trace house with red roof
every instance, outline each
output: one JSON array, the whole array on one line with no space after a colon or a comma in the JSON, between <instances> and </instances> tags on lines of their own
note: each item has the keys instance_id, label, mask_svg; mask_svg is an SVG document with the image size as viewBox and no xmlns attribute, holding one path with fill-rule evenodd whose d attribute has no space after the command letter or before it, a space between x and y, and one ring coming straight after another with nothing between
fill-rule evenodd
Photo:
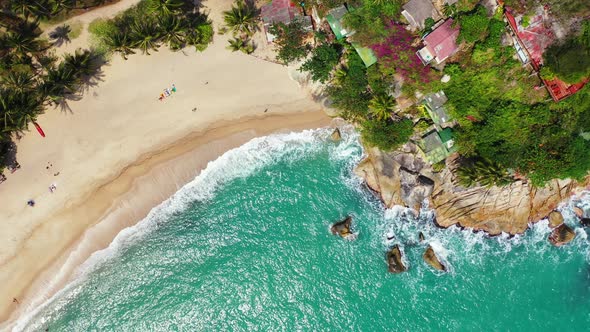
<instances>
[{"instance_id":1,"label":"house with red roof","mask_svg":"<svg viewBox=\"0 0 590 332\"><path fill-rule=\"evenodd\" d=\"M534 16L529 19L530 22L525 26L522 23L522 15L515 16L511 8L505 7L504 14L514 40L514 46L518 56L522 63L526 64L530 63L535 71L539 73L543 65L543 54L550 45L555 42L555 34L545 23L545 16L547 16L547 6L538 9ZM556 77L549 79L543 78L539 76L552 98L557 102L572 95L585 86L590 80L589 77L575 84L570 84L563 81Z\"/></svg>"},{"instance_id":2,"label":"house with red roof","mask_svg":"<svg viewBox=\"0 0 590 332\"><path fill-rule=\"evenodd\" d=\"M453 19L450 18L436 28L430 33L423 38L423 43L425 46L416 53L425 66L433 61L437 64L439 64L458 51L458 46L456 42L460 30L458 26L453 27Z\"/></svg>"},{"instance_id":3,"label":"house with red roof","mask_svg":"<svg viewBox=\"0 0 590 332\"><path fill-rule=\"evenodd\" d=\"M273 1L261 7L261 15L264 25L264 29L269 43L273 41L275 37L268 31L273 24L280 23L287 25L296 19L301 21L305 29L310 30L312 29L312 22L310 16L301 16L297 10L294 3L290 0L271 0Z\"/></svg>"}]
</instances>

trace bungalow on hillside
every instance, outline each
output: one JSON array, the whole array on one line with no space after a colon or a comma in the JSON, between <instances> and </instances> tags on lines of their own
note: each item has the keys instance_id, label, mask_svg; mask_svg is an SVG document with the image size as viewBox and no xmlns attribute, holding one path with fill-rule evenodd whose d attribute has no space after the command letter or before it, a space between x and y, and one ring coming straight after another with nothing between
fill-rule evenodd
<instances>
[{"instance_id":1,"label":"bungalow on hillside","mask_svg":"<svg viewBox=\"0 0 590 332\"><path fill-rule=\"evenodd\" d=\"M530 64L537 73L541 70L543 62L543 53L551 44L555 42L554 32L546 23L546 18L545 7L539 7L535 15L530 18L526 28L522 23L522 15L515 16L511 8L506 7L504 13L507 22L510 29L517 55L523 64ZM574 94L585 86L590 81L589 77L575 84L570 84L563 81L556 77L549 79L545 79L539 76L554 101L558 102Z\"/></svg>"},{"instance_id":2,"label":"bungalow on hillside","mask_svg":"<svg viewBox=\"0 0 590 332\"><path fill-rule=\"evenodd\" d=\"M289 0L273 0L273 1L261 7L261 15L264 25L265 34L269 43L273 42L275 38L269 31L270 27L274 24L279 23L288 24L298 19L303 25L306 30L311 30L313 29L311 17L307 16L301 16L293 3Z\"/></svg>"},{"instance_id":3,"label":"bungalow on hillside","mask_svg":"<svg viewBox=\"0 0 590 332\"><path fill-rule=\"evenodd\" d=\"M450 128L446 128L440 131L433 129L425 134L417 143L426 161L432 164L435 164L444 160L449 156L456 151L456 146L454 145L454 141L452 131Z\"/></svg>"},{"instance_id":4,"label":"bungalow on hillside","mask_svg":"<svg viewBox=\"0 0 590 332\"><path fill-rule=\"evenodd\" d=\"M349 36L355 33L354 31L350 31L344 28L342 23L342 19L348 11L344 5L342 5L333 9L329 11L326 17L331 29L333 32L337 40L340 40Z\"/></svg>"},{"instance_id":5,"label":"bungalow on hillside","mask_svg":"<svg viewBox=\"0 0 590 332\"><path fill-rule=\"evenodd\" d=\"M426 95L423 101L423 104L429 115L432 119L437 128L441 127L442 125L451 121L452 119L448 113L444 105L448 100L443 90L433 93Z\"/></svg>"},{"instance_id":6,"label":"bungalow on hillside","mask_svg":"<svg viewBox=\"0 0 590 332\"><path fill-rule=\"evenodd\" d=\"M440 14L436 9L433 4L431 0L411 0L403 6L402 14L406 19L412 28L416 30L421 30L425 28L424 21L428 18L432 18L436 22L442 18Z\"/></svg>"},{"instance_id":7,"label":"bungalow on hillside","mask_svg":"<svg viewBox=\"0 0 590 332\"><path fill-rule=\"evenodd\" d=\"M423 38L423 42L425 46L416 53L424 65L431 63L434 60L436 64L439 64L458 51L458 46L456 42L460 30L458 26L453 27L453 19L449 19Z\"/></svg>"},{"instance_id":8,"label":"bungalow on hillside","mask_svg":"<svg viewBox=\"0 0 590 332\"><path fill-rule=\"evenodd\" d=\"M337 40L340 40L349 36L353 35L356 31L350 31L345 28L342 23L342 20L344 16L348 11L345 6L340 6L329 11L326 19ZM369 67L378 61L374 53L370 48L362 47L358 43L352 42L351 44L363 61L366 67Z\"/></svg>"}]
</instances>

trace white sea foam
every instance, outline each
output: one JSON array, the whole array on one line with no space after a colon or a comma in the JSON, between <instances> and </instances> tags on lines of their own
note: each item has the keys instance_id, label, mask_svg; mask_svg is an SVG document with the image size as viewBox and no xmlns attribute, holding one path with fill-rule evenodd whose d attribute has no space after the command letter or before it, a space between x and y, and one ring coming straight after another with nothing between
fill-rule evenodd
<instances>
[{"instance_id":1,"label":"white sea foam","mask_svg":"<svg viewBox=\"0 0 590 332\"><path fill-rule=\"evenodd\" d=\"M33 326L28 326L32 318L39 314L47 306L59 300L58 308L64 305L79 292L82 282L90 273L107 261L120 253L121 249L136 241L158 227L158 223L164 222L172 215L185 209L194 201L206 201L214 197L217 190L225 184L233 180L251 175L270 165L280 162L288 162L297 161L321 150L327 148L331 160L347 160L350 167L358 162L361 150L358 140L358 135L352 126L344 126L340 128L342 136L341 142L334 144L327 144L332 129L325 128L294 133L278 134L256 138L237 148L228 151L215 160L210 162L194 180L184 186L172 196L150 211L146 218L136 224L121 231L107 248L93 253L76 271L73 281L41 305L30 310L19 319L13 331L34 330L42 325L48 319L43 317Z\"/></svg>"}]
</instances>

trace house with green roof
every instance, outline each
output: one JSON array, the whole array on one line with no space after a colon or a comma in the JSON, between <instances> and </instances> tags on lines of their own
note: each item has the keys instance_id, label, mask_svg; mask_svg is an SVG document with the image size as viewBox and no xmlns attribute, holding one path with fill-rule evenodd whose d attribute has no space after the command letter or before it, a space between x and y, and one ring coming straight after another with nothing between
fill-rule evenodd
<instances>
[{"instance_id":1,"label":"house with green roof","mask_svg":"<svg viewBox=\"0 0 590 332\"><path fill-rule=\"evenodd\" d=\"M366 67L369 67L377 62L377 58L373 52L370 48L364 47L361 46L357 43L352 42L351 44L358 54L364 63Z\"/></svg>"},{"instance_id":2,"label":"house with green roof","mask_svg":"<svg viewBox=\"0 0 590 332\"><path fill-rule=\"evenodd\" d=\"M454 144L452 129L446 128L439 131L435 128L423 135L421 139L417 143L426 161L432 164L435 164L444 160L449 156L456 151L456 147Z\"/></svg>"},{"instance_id":3,"label":"house with green roof","mask_svg":"<svg viewBox=\"0 0 590 332\"><path fill-rule=\"evenodd\" d=\"M342 23L342 20L344 16L348 11L346 7L343 5L333 9L329 11L326 17L331 29L335 36L338 41L349 36L353 35L356 31L350 31L345 28ZM373 52L370 48L363 47L358 44L353 42L351 44L363 61L366 67L370 66L377 62L377 59Z\"/></svg>"},{"instance_id":4,"label":"house with green roof","mask_svg":"<svg viewBox=\"0 0 590 332\"><path fill-rule=\"evenodd\" d=\"M333 9L329 11L326 17L331 29L336 37L337 40L340 40L354 34L354 31L350 31L344 28L342 23L342 19L348 11L344 5L342 5Z\"/></svg>"}]
</instances>

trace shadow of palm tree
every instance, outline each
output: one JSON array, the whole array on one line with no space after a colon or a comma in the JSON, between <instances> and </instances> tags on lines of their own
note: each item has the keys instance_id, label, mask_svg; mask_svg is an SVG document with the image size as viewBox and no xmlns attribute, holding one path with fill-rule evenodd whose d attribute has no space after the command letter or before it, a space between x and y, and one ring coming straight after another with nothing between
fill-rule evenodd
<instances>
[{"instance_id":1,"label":"shadow of palm tree","mask_svg":"<svg viewBox=\"0 0 590 332\"><path fill-rule=\"evenodd\" d=\"M56 27L53 31L49 33L49 37L53 40L53 45L57 47L59 47L65 43L66 44L70 43L71 41L69 37L69 35L71 31L71 29L69 25L63 25Z\"/></svg>"}]
</instances>

